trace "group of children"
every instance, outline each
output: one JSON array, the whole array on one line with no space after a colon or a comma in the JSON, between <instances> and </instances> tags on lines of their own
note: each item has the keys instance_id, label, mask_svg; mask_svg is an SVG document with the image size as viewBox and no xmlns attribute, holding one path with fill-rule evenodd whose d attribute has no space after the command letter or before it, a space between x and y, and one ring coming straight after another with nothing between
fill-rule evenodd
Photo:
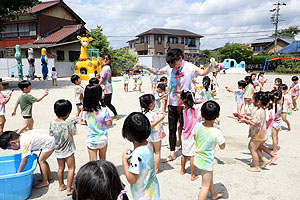
<instances>
[{"instance_id":1,"label":"group of children","mask_svg":"<svg viewBox=\"0 0 300 200\"><path fill-rule=\"evenodd\" d=\"M133 91L137 91L136 90L138 86L138 91L141 93L142 92L141 87L143 83L141 72L140 70L134 70L132 77L132 78L134 82L133 85L134 83ZM125 92L129 92L128 88L129 84L129 81L131 77L130 72L130 70L127 70L123 72L123 78L124 90Z\"/></svg>"}]
</instances>

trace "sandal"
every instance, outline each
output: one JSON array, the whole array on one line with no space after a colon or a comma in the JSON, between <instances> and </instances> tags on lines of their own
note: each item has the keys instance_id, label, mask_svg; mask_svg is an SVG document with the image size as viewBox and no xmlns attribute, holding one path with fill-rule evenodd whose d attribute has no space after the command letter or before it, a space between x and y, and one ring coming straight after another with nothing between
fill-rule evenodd
<instances>
[{"instance_id":1,"label":"sandal","mask_svg":"<svg viewBox=\"0 0 300 200\"><path fill-rule=\"evenodd\" d=\"M163 163L168 163L166 162L174 161L176 158L176 156L172 157L173 156L169 155L166 160L163 161Z\"/></svg>"}]
</instances>

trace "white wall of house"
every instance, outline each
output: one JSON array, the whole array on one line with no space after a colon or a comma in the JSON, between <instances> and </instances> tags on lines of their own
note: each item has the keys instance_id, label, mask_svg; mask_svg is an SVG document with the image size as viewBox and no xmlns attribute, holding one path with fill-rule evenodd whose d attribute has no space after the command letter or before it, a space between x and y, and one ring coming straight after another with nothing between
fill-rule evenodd
<instances>
[{"instance_id":1,"label":"white wall of house","mask_svg":"<svg viewBox=\"0 0 300 200\"><path fill-rule=\"evenodd\" d=\"M138 58L139 62L140 62L146 66L149 67L153 68L157 68L159 69L165 66L166 66L166 56L164 55L139 55Z\"/></svg>"}]
</instances>

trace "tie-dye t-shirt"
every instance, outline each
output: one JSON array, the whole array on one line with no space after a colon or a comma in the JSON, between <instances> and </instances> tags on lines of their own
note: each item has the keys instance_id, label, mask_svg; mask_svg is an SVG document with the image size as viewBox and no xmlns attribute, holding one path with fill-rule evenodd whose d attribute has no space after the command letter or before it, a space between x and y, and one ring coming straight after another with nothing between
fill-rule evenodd
<instances>
[{"instance_id":1,"label":"tie-dye t-shirt","mask_svg":"<svg viewBox=\"0 0 300 200\"><path fill-rule=\"evenodd\" d=\"M266 126L267 126L266 130L266 134L267 138L273 137L272 136L272 131L275 115L275 113L273 109L266 109Z\"/></svg>"},{"instance_id":2,"label":"tie-dye t-shirt","mask_svg":"<svg viewBox=\"0 0 300 200\"><path fill-rule=\"evenodd\" d=\"M153 142L158 142L162 140L166 135L162 125L162 122L159 122L155 127L151 128L151 131L150 135L148 139L148 141ZM156 111L148 111L145 115L151 123L157 120L158 120L159 116Z\"/></svg>"},{"instance_id":3,"label":"tie-dye t-shirt","mask_svg":"<svg viewBox=\"0 0 300 200\"><path fill-rule=\"evenodd\" d=\"M65 120L67 121L58 122L54 121L50 122L49 135L54 137L55 139L55 153L57 158L61 159L66 158L74 154L76 149L75 144L73 137L73 135L77 135L77 130L75 124L70 120Z\"/></svg>"},{"instance_id":4,"label":"tie-dye t-shirt","mask_svg":"<svg viewBox=\"0 0 300 200\"><path fill-rule=\"evenodd\" d=\"M253 95L254 89L254 88L252 84L248 84L245 88L244 93L244 98L251 98L251 100Z\"/></svg>"},{"instance_id":5,"label":"tie-dye t-shirt","mask_svg":"<svg viewBox=\"0 0 300 200\"><path fill-rule=\"evenodd\" d=\"M195 107L192 108L183 110L183 114L184 124L182 132L182 136L184 139L188 139L190 138L194 139L194 136L191 134L193 129L196 124L196 123L201 122L201 112Z\"/></svg>"},{"instance_id":6,"label":"tie-dye t-shirt","mask_svg":"<svg viewBox=\"0 0 300 200\"><path fill-rule=\"evenodd\" d=\"M251 125L250 124L248 137L252 137L250 138L253 139L251 140L260 142L265 140L266 138L266 127L267 129L266 122L266 113L264 109L260 108L261 109L258 109L254 112L253 117L251 120L255 125Z\"/></svg>"},{"instance_id":7,"label":"tie-dye t-shirt","mask_svg":"<svg viewBox=\"0 0 300 200\"><path fill-rule=\"evenodd\" d=\"M159 112L161 109L161 100L158 98L160 98L165 94L163 93L159 93L156 91L153 92L153 93L155 100L155 106L154 111Z\"/></svg>"},{"instance_id":8,"label":"tie-dye t-shirt","mask_svg":"<svg viewBox=\"0 0 300 200\"><path fill-rule=\"evenodd\" d=\"M168 65L161 69L160 68L160 72L162 72L168 75L169 77L169 90L168 105L177 106L183 106L183 103L180 98L180 94L183 89L191 90L192 88L192 80L195 76L195 72L198 68L194 65L191 63L187 62L183 60L181 66L176 70L173 69Z\"/></svg>"},{"instance_id":9,"label":"tie-dye t-shirt","mask_svg":"<svg viewBox=\"0 0 300 200\"><path fill-rule=\"evenodd\" d=\"M233 92L235 96L235 100L237 104L243 104L244 100L244 90L242 89L237 89L233 91Z\"/></svg>"},{"instance_id":10,"label":"tie-dye t-shirt","mask_svg":"<svg viewBox=\"0 0 300 200\"><path fill-rule=\"evenodd\" d=\"M124 74L123 76L123 80L124 84L128 84L129 82L129 75L128 74Z\"/></svg>"},{"instance_id":11,"label":"tie-dye t-shirt","mask_svg":"<svg viewBox=\"0 0 300 200\"><path fill-rule=\"evenodd\" d=\"M130 188L129 199L134 200L158 200L160 197L160 192L158 180L156 176L154 162L154 154L152 149L150 145L148 145L150 144L138 147L132 152L132 156L129 161L130 161L130 166L128 171L133 174L137 174L138 175L138 179L136 183L131 185Z\"/></svg>"},{"instance_id":12,"label":"tie-dye t-shirt","mask_svg":"<svg viewBox=\"0 0 300 200\"><path fill-rule=\"evenodd\" d=\"M212 92L210 88L209 87L207 91L204 87L204 89L201 89L199 93L200 100L207 101L212 100Z\"/></svg>"},{"instance_id":13,"label":"tie-dye t-shirt","mask_svg":"<svg viewBox=\"0 0 300 200\"><path fill-rule=\"evenodd\" d=\"M141 84L140 85L144 82L142 82L142 75L140 74L136 76L137 80L137 84Z\"/></svg>"},{"instance_id":14,"label":"tie-dye t-shirt","mask_svg":"<svg viewBox=\"0 0 300 200\"><path fill-rule=\"evenodd\" d=\"M84 88L82 85L75 85L74 89L75 99L75 104L78 104L83 102Z\"/></svg>"},{"instance_id":15,"label":"tie-dye t-shirt","mask_svg":"<svg viewBox=\"0 0 300 200\"><path fill-rule=\"evenodd\" d=\"M285 94L283 97L283 111L281 112L289 112L289 106L292 102L292 100L290 96L291 95Z\"/></svg>"},{"instance_id":16,"label":"tie-dye t-shirt","mask_svg":"<svg viewBox=\"0 0 300 200\"><path fill-rule=\"evenodd\" d=\"M5 113L5 103L3 103L7 100L5 100L5 96L0 92L0 115L5 115L6 111Z\"/></svg>"},{"instance_id":17,"label":"tie-dye t-shirt","mask_svg":"<svg viewBox=\"0 0 300 200\"><path fill-rule=\"evenodd\" d=\"M105 65L102 69L100 77L102 78L100 79L104 78L104 82L103 83L105 90L105 94L109 94L113 93L113 90L111 82L112 82L112 73L111 69L109 65Z\"/></svg>"},{"instance_id":18,"label":"tie-dye t-shirt","mask_svg":"<svg viewBox=\"0 0 300 200\"><path fill-rule=\"evenodd\" d=\"M291 95L294 96L299 96L299 93L300 85L298 82L297 84L293 83L292 84L290 87L291 89Z\"/></svg>"},{"instance_id":19,"label":"tie-dye t-shirt","mask_svg":"<svg viewBox=\"0 0 300 200\"><path fill-rule=\"evenodd\" d=\"M208 171L213 171L213 165L215 150L216 144L220 145L224 143L225 143L225 139L223 136L222 132L218 129L214 127L206 127L201 123L197 123L194 128L192 132L193 135L195 135L196 147L196 148L194 156L194 164L197 168Z\"/></svg>"},{"instance_id":20,"label":"tie-dye t-shirt","mask_svg":"<svg viewBox=\"0 0 300 200\"><path fill-rule=\"evenodd\" d=\"M40 151L47 150L49 151L55 148L55 141L54 137L50 136L47 130L37 129L33 130L32 130L22 133L20 139L20 148L22 155L22 159L26 157L32 153L34 151Z\"/></svg>"},{"instance_id":21,"label":"tie-dye t-shirt","mask_svg":"<svg viewBox=\"0 0 300 200\"><path fill-rule=\"evenodd\" d=\"M86 121L88 128L87 140L87 144L97 145L100 144L106 143L108 138L107 133L107 129L106 122L110 120L109 111L107 107L102 107L101 109L96 111L92 112L83 111L83 120Z\"/></svg>"}]
</instances>

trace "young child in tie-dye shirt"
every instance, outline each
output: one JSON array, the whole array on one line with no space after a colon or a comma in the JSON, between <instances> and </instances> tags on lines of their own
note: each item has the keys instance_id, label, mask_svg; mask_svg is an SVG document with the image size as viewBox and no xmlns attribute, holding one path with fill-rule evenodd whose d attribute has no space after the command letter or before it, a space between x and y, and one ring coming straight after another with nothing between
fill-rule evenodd
<instances>
[{"instance_id":1,"label":"young child in tie-dye shirt","mask_svg":"<svg viewBox=\"0 0 300 200\"><path fill-rule=\"evenodd\" d=\"M199 112L197 108L194 107L195 101L194 93L190 92L192 91L187 91L183 90L181 93L181 99L183 102L185 107L183 111L183 116L184 124L182 133L181 137L182 145L181 168L181 175L185 174L186 171L185 166L188 157L190 157L191 179L193 181L197 179L199 177L195 175L194 155L195 151L195 139L193 133L192 135L192 131L194 127L197 122L201 122L201 112Z\"/></svg>"},{"instance_id":2,"label":"young child in tie-dye shirt","mask_svg":"<svg viewBox=\"0 0 300 200\"><path fill-rule=\"evenodd\" d=\"M199 199L203 200L207 198L208 192L210 190L213 199L217 199L223 196L225 193L216 193L213 182L213 165L215 150L216 145L218 144L221 150L225 148L225 139L222 134L221 130L214 127L214 123L220 112L220 108L219 104L214 101L207 101L202 105L201 110L201 114L204 120L204 123L199 122L196 124L192 132L193 135L195 135L195 139L196 147L194 155L194 165L201 170L202 180L202 185L199 194Z\"/></svg>"},{"instance_id":3,"label":"young child in tie-dye shirt","mask_svg":"<svg viewBox=\"0 0 300 200\"><path fill-rule=\"evenodd\" d=\"M88 84L84 92L83 107L83 119L88 127L87 142L88 151L90 160L97 160L97 154L99 153L100 159L106 159L106 155L108 140L107 127L112 125L111 119L109 115L109 111L107 107L101 107L100 103L100 98L102 95L102 90L101 86L94 84Z\"/></svg>"},{"instance_id":4,"label":"young child in tie-dye shirt","mask_svg":"<svg viewBox=\"0 0 300 200\"><path fill-rule=\"evenodd\" d=\"M279 87L282 92L282 107L283 105L282 114L282 119L287 125L288 131L292 130L291 129L291 127L290 123L287 118L287 115L292 115L292 100L289 94L288 93L288 86L285 84L281 84L280 87Z\"/></svg>"},{"instance_id":5,"label":"young child in tie-dye shirt","mask_svg":"<svg viewBox=\"0 0 300 200\"><path fill-rule=\"evenodd\" d=\"M137 112L132 112L125 120L122 129L122 136L132 142L135 149L132 151L128 149L122 154L122 163L125 176L130 185L131 190L129 193L129 199L134 200L139 200L143 199L148 200L158 200L160 197L160 193L159 184L156 175L154 163L154 157L153 150L148 143L147 139L150 135L151 131L151 127L150 123L148 119L144 114Z\"/></svg>"},{"instance_id":6,"label":"young child in tie-dye shirt","mask_svg":"<svg viewBox=\"0 0 300 200\"><path fill-rule=\"evenodd\" d=\"M246 86L246 82L244 80L240 80L239 82L238 80L238 89L234 90L229 89L231 88L226 87L226 90L229 92L233 92L235 96L235 100L237 104L237 113L241 115L242 115L242 111L241 111L244 104L244 89Z\"/></svg>"},{"instance_id":7,"label":"young child in tie-dye shirt","mask_svg":"<svg viewBox=\"0 0 300 200\"><path fill-rule=\"evenodd\" d=\"M159 168L161 153L161 145L162 141L161 141L166 135L163 128L162 123L163 120L165 116L165 112L157 112L154 110L155 106L155 100L154 95L150 94L146 94L144 95L143 95L139 98L142 111L146 116L150 122L151 127L151 131L150 135L148 139L153 149L154 153L154 161L155 165L156 173L160 173Z\"/></svg>"},{"instance_id":8,"label":"young child in tie-dye shirt","mask_svg":"<svg viewBox=\"0 0 300 200\"><path fill-rule=\"evenodd\" d=\"M297 100L299 96L300 85L299 82L298 84L299 80L298 76L293 76L291 80L292 80L293 83L292 84L290 87L292 100L293 108L294 111L297 111L298 110L297 105Z\"/></svg>"}]
</instances>

